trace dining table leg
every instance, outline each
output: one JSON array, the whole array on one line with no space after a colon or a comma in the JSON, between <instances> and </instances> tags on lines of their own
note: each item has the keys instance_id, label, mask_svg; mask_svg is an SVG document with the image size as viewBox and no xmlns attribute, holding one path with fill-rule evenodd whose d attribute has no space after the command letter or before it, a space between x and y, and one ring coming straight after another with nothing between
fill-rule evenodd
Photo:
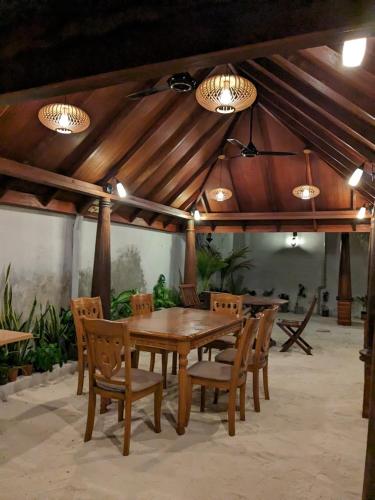
<instances>
[{"instance_id":1,"label":"dining table leg","mask_svg":"<svg viewBox=\"0 0 375 500\"><path fill-rule=\"evenodd\" d=\"M182 436L185 432L186 407L187 401L187 367L188 361L187 357L190 350L189 343L180 343L178 347L179 361L179 370L178 374L179 384L179 400L178 405L177 428L177 433Z\"/></svg>"}]
</instances>

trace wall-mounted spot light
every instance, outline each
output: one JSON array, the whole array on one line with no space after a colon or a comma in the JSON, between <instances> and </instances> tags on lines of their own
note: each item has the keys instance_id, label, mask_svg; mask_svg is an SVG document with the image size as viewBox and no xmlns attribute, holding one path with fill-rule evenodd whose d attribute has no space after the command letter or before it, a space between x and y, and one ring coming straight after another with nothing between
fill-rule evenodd
<instances>
[{"instance_id":1,"label":"wall-mounted spot light","mask_svg":"<svg viewBox=\"0 0 375 500\"><path fill-rule=\"evenodd\" d=\"M122 182L120 182L117 178L116 180L116 187L118 195L122 198L124 198L127 196L127 192Z\"/></svg>"},{"instance_id":2,"label":"wall-mounted spot light","mask_svg":"<svg viewBox=\"0 0 375 500\"><path fill-rule=\"evenodd\" d=\"M351 176L348 182L349 185L353 187L357 186L359 183L362 177L364 170L364 162L363 164L356 168L356 169Z\"/></svg>"},{"instance_id":3,"label":"wall-mounted spot light","mask_svg":"<svg viewBox=\"0 0 375 500\"><path fill-rule=\"evenodd\" d=\"M358 67L362 62L365 55L367 42L367 38L361 38L359 39L349 40L344 42L343 46L342 57L342 62L344 66L349 67Z\"/></svg>"},{"instance_id":4,"label":"wall-mounted spot light","mask_svg":"<svg viewBox=\"0 0 375 500\"><path fill-rule=\"evenodd\" d=\"M113 190L113 187L111 183L107 182L108 183L105 183L103 187L103 191L108 194L112 194Z\"/></svg>"},{"instance_id":5,"label":"wall-mounted spot light","mask_svg":"<svg viewBox=\"0 0 375 500\"><path fill-rule=\"evenodd\" d=\"M300 245L302 241L301 240L298 236L297 232L293 232L292 235L293 236L288 236L286 241L288 246L294 248Z\"/></svg>"},{"instance_id":6,"label":"wall-mounted spot light","mask_svg":"<svg viewBox=\"0 0 375 500\"><path fill-rule=\"evenodd\" d=\"M206 236L206 240L209 247L212 241L213 241L212 234L213 233L208 233L207 238Z\"/></svg>"},{"instance_id":7,"label":"wall-mounted spot light","mask_svg":"<svg viewBox=\"0 0 375 500\"><path fill-rule=\"evenodd\" d=\"M357 215L357 219L364 219L366 215L366 205L363 205L358 211Z\"/></svg>"},{"instance_id":8,"label":"wall-mounted spot light","mask_svg":"<svg viewBox=\"0 0 375 500\"><path fill-rule=\"evenodd\" d=\"M194 220L198 222L199 221L201 220L201 215L198 209L194 206L193 207L191 211L191 215L193 216Z\"/></svg>"}]
</instances>

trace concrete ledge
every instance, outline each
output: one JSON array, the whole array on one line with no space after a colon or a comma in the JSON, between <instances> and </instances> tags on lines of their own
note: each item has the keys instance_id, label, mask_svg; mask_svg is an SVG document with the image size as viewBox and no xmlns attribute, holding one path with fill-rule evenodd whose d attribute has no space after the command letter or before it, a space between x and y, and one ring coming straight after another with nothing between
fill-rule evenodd
<instances>
[{"instance_id":1,"label":"concrete ledge","mask_svg":"<svg viewBox=\"0 0 375 500\"><path fill-rule=\"evenodd\" d=\"M5 384L0 386L0 400L7 401L7 398L11 395L28 388L47 383L75 372L77 368L77 361L69 361L60 367L58 364L55 365L52 372L48 372L40 373L36 372L29 376L19 376L16 381Z\"/></svg>"}]
</instances>

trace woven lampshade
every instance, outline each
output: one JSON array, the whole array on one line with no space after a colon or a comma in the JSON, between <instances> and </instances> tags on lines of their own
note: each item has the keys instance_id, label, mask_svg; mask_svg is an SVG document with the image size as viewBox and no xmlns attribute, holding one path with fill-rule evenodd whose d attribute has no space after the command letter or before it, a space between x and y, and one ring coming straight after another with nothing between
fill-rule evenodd
<instances>
[{"instance_id":1,"label":"woven lampshade","mask_svg":"<svg viewBox=\"0 0 375 500\"><path fill-rule=\"evenodd\" d=\"M238 75L224 74L220 75L215 75L204 80L198 87L196 91L196 99L201 106L210 111L225 114L241 111L251 106L255 101L257 94L255 86L248 80Z\"/></svg>"},{"instance_id":2,"label":"woven lampshade","mask_svg":"<svg viewBox=\"0 0 375 500\"><path fill-rule=\"evenodd\" d=\"M311 199L317 197L320 193L320 189L317 187L313 185L302 185L295 187L292 192L294 196L299 198L305 200Z\"/></svg>"},{"instance_id":3,"label":"woven lampshade","mask_svg":"<svg viewBox=\"0 0 375 500\"><path fill-rule=\"evenodd\" d=\"M68 104L55 103L53 104L45 105L38 111L38 117L41 123L48 128L57 132L64 134L78 133L87 129L90 124L90 119L87 113L78 107Z\"/></svg>"},{"instance_id":4,"label":"woven lampshade","mask_svg":"<svg viewBox=\"0 0 375 500\"><path fill-rule=\"evenodd\" d=\"M232 191L229 189L220 187L210 190L209 195L210 198L215 200L218 202L226 201L232 197Z\"/></svg>"}]
</instances>

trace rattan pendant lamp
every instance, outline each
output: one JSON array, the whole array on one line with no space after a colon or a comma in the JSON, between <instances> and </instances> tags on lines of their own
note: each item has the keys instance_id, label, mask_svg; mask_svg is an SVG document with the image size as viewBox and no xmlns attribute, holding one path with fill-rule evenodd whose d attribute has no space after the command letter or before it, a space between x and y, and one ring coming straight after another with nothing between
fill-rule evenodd
<instances>
[{"instance_id":1,"label":"rattan pendant lamp","mask_svg":"<svg viewBox=\"0 0 375 500\"><path fill-rule=\"evenodd\" d=\"M196 91L196 97L197 101L201 106L209 111L215 112L223 114L227 114L241 111L251 106L254 102L257 96L256 87L248 80L238 75L228 74L214 75L202 81Z\"/></svg>"},{"instance_id":2,"label":"rattan pendant lamp","mask_svg":"<svg viewBox=\"0 0 375 500\"><path fill-rule=\"evenodd\" d=\"M38 113L38 117L41 123L46 127L61 134L69 134L82 132L88 128L90 124L90 119L88 114L81 109L73 105L65 103L54 103L43 106Z\"/></svg>"},{"instance_id":3,"label":"rattan pendant lamp","mask_svg":"<svg viewBox=\"0 0 375 500\"><path fill-rule=\"evenodd\" d=\"M210 198L218 202L222 202L227 200L231 198L232 196L232 192L230 189L223 187L222 173L223 169L223 162L226 158L227 157L223 154L222 154L218 156L218 158L220 163L219 166L219 187L210 190L209 195Z\"/></svg>"},{"instance_id":4,"label":"rattan pendant lamp","mask_svg":"<svg viewBox=\"0 0 375 500\"><path fill-rule=\"evenodd\" d=\"M320 189L316 186L312 184L312 178L311 171L310 158L311 150L307 149L304 149L305 158L306 166L306 175L307 183L303 185L296 186L292 192L294 196L303 200L308 200L317 197L320 193Z\"/></svg>"}]
</instances>

